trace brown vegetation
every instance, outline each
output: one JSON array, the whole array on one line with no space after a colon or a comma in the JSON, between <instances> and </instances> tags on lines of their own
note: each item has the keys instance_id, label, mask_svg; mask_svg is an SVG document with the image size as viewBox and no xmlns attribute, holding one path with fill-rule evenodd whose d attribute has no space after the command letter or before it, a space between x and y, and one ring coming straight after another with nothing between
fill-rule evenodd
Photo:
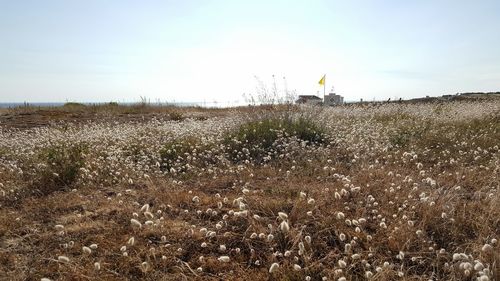
<instances>
[{"instance_id":1,"label":"brown vegetation","mask_svg":"<svg viewBox=\"0 0 500 281\"><path fill-rule=\"evenodd\" d=\"M96 118L84 123L67 122L18 130L13 128L22 112L8 112L13 119L0 132L0 279L13 280L219 280L499 280L500 239L500 103L495 101L480 102L453 102L446 104L397 104L339 107L327 109L310 108L170 109L134 109L134 116L156 116L140 122L111 105L99 110L72 104L70 109L38 109L29 113L37 115L53 112L83 116L109 116L111 122L100 122Z\"/></svg>"}]
</instances>

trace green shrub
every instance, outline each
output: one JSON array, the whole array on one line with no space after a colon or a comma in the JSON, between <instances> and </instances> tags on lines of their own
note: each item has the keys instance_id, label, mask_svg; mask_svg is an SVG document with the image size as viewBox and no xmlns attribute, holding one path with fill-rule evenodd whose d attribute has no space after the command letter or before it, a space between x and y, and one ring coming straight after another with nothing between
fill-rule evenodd
<instances>
[{"instance_id":1,"label":"green shrub","mask_svg":"<svg viewBox=\"0 0 500 281\"><path fill-rule=\"evenodd\" d=\"M200 144L200 140L193 138L183 138L181 139L177 139L167 143L164 146L160 151L161 162L161 166L163 170L170 171L170 169L174 167L176 162L184 159L186 154L191 154L195 149L199 148Z\"/></svg>"},{"instance_id":2,"label":"green shrub","mask_svg":"<svg viewBox=\"0 0 500 281\"><path fill-rule=\"evenodd\" d=\"M51 147L41 152L39 156L44 164L43 169L39 172L39 176L35 183L35 188L39 190L42 194L49 194L55 191L61 190L71 186L77 179L81 168L85 165L84 157L84 153L86 149L86 145L73 145L69 146L65 145L60 145Z\"/></svg>"},{"instance_id":3,"label":"green shrub","mask_svg":"<svg viewBox=\"0 0 500 281\"><path fill-rule=\"evenodd\" d=\"M409 144L413 137L413 136L412 132L404 130L401 130L397 132L389 137L389 140L392 146L397 147L405 147Z\"/></svg>"},{"instance_id":4,"label":"green shrub","mask_svg":"<svg viewBox=\"0 0 500 281\"><path fill-rule=\"evenodd\" d=\"M389 140L390 144L394 147L400 147L398 148L406 147L410 145L413 145L426 139L429 134L431 127L428 121L419 122L410 124L397 128L395 132L389 136Z\"/></svg>"},{"instance_id":5,"label":"green shrub","mask_svg":"<svg viewBox=\"0 0 500 281\"><path fill-rule=\"evenodd\" d=\"M295 137L300 140L306 141L308 145L315 145L320 144L326 141L325 129L307 118L302 117L295 119L282 117L280 118L272 118L249 122L241 126L235 131L226 136L224 143L229 154L232 159L237 161L244 160L249 158L260 162L264 156L268 154L276 145L276 143L281 137L286 138Z\"/></svg>"},{"instance_id":6,"label":"green shrub","mask_svg":"<svg viewBox=\"0 0 500 281\"><path fill-rule=\"evenodd\" d=\"M81 103L73 102L67 102L62 106L66 108L68 107L71 108L81 108L86 107L86 105Z\"/></svg>"},{"instance_id":7,"label":"green shrub","mask_svg":"<svg viewBox=\"0 0 500 281\"><path fill-rule=\"evenodd\" d=\"M181 121L185 119L183 115L180 111L173 111L169 113L169 116L170 120L177 121Z\"/></svg>"}]
</instances>

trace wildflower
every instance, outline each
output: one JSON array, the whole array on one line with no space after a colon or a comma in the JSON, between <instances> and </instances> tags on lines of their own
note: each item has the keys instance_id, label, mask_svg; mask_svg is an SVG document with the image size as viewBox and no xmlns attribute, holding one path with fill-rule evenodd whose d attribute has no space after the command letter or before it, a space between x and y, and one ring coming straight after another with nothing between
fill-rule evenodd
<instances>
[{"instance_id":1,"label":"wildflower","mask_svg":"<svg viewBox=\"0 0 500 281\"><path fill-rule=\"evenodd\" d=\"M269 269L269 273L273 273L274 272L279 268L279 264L277 263L273 263L270 267Z\"/></svg>"},{"instance_id":2,"label":"wildflower","mask_svg":"<svg viewBox=\"0 0 500 281\"><path fill-rule=\"evenodd\" d=\"M221 252L225 252L226 250L226 246L224 245L220 245L219 248L220 253Z\"/></svg>"},{"instance_id":3,"label":"wildflower","mask_svg":"<svg viewBox=\"0 0 500 281\"><path fill-rule=\"evenodd\" d=\"M64 230L64 226L60 224L56 225L53 227L58 231L63 231Z\"/></svg>"},{"instance_id":4,"label":"wildflower","mask_svg":"<svg viewBox=\"0 0 500 281\"><path fill-rule=\"evenodd\" d=\"M94 265L94 269L98 271L101 269L101 266L99 262L95 262Z\"/></svg>"},{"instance_id":5,"label":"wildflower","mask_svg":"<svg viewBox=\"0 0 500 281\"><path fill-rule=\"evenodd\" d=\"M143 212L149 211L150 206L148 205L150 204L146 204L142 206L140 210Z\"/></svg>"},{"instance_id":6,"label":"wildflower","mask_svg":"<svg viewBox=\"0 0 500 281\"><path fill-rule=\"evenodd\" d=\"M493 248L490 244L486 244L482 247L482 251L485 252L490 252L494 249Z\"/></svg>"},{"instance_id":7,"label":"wildflower","mask_svg":"<svg viewBox=\"0 0 500 281\"><path fill-rule=\"evenodd\" d=\"M288 222L285 220L281 222L280 226L280 230L285 233L289 231L290 228Z\"/></svg>"},{"instance_id":8,"label":"wildflower","mask_svg":"<svg viewBox=\"0 0 500 281\"><path fill-rule=\"evenodd\" d=\"M278 216L283 220L287 220L288 219L288 215L286 213L282 212L278 212Z\"/></svg>"},{"instance_id":9,"label":"wildflower","mask_svg":"<svg viewBox=\"0 0 500 281\"><path fill-rule=\"evenodd\" d=\"M127 242L128 245L133 246L135 243L135 238L134 237L130 237L128 241Z\"/></svg>"},{"instance_id":10,"label":"wildflower","mask_svg":"<svg viewBox=\"0 0 500 281\"><path fill-rule=\"evenodd\" d=\"M336 216L337 218L337 219L341 220L345 218L345 217L344 213L340 212L338 212Z\"/></svg>"},{"instance_id":11,"label":"wildflower","mask_svg":"<svg viewBox=\"0 0 500 281\"><path fill-rule=\"evenodd\" d=\"M348 244L345 244L344 249L345 247L345 253L350 253L352 247L350 243L346 243Z\"/></svg>"},{"instance_id":12,"label":"wildflower","mask_svg":"<svg viewBox=\"0 0 500 281\"><path fill-rule=\"evenodd\" d=\"M227 263L227 262L231 261L230 260L229 256L220 256L218 259L218 261Z\"/></svg>"},{"instance_id":13,"label":"wildflower","mask_svg":"<svg viewBox=\"0 0 500 281\"><path fill-rule=\"evenodd\" d=\"M142 227L142 225L139 221L135 219L131 219L130 221L133 226L140 228Z\"/></svg>"},{"instance_id":14,"label":"wildflower","mask_svg":"<svg viewBox=\"0 0 500 281\"><path fill-rule=\"evenodd\" d=\"M309 236L305 236L305 240L309 245L311 242L311 237Z\"/></svg>"},{"instance_id":15,"label":"wildflower","mask_svg":"<svg viewBox=\"0 0 500 281\"><path fill-rule=\"evenodd\" d=\"M91 249L89 247L84 246L83 245L82 250L85 254L91 254Z\"/></svg>"},{"instance_id":16,"label":"wildflower","mask_svg":"<svg viewBox=\"0 0 500 281\"><path fill-rule=\"evenodd\" d=\"M300 241L298 245L299 247L299 252L303 253L304 251L305 253L305 247L303 243L301 242Z\"/></svg>"},{"instance_id":17,"label":"wildflower","mask_svg":"<svg viewBox=\"0 0 500 281\"><path fill-rule=\"evenodd\" d=\"M315 200L313 198L309 198L307 202L310 206L311 205L315 204Z\"/></svg>"},{"instance_id":18,"label":"wildflower","mask_svg":"<svg viewBox=\"0 0 500 281\"><path fill-rule=\"evenodd\" d=\"M153 219L154 217L154 216L151 212L147 211L143 213L145 217L149 219Z\"/></svg>"},{"instance_id":19,"label":"wildflower","mask_svg":"<svg viewBox=\"0 0 500 281\"><path fill-rule=\"evenodd\" d=\"M477 262L474 266L474 270L478 271L482 271L484 269L484 265L480 262Z\"/></svg>"},{"instance_id":20,"label":"wildflower","mask_svg":"<svg viewBox=\"0 0 500 281\"><path fill-rule=\"evenodd\" d=\"M58 261L60 262L64 262L66 263L70 261L68 257L64 256L58 256Z\"/></svg>"},{"instance_id":21,"label":"wildflower","mask_svg":"<svg viewBox=\"0 0 500 281\"><path fill-rule=\"evenodd\" d=\"M346 239L346 235L343 233L342 232L339 236L339 238L341 241L345 241Z\"/></svg>"},{"instance_id":22,"label":"wildflower","mask_svg":"<svg viewBox=\"0 0 500 281\"><path fill-rule=\"evenodd\" d=\"M300 265L296 264L295 263L293 267L295 271L300 271L302 269Z\"/></svg>"}]
</instances>

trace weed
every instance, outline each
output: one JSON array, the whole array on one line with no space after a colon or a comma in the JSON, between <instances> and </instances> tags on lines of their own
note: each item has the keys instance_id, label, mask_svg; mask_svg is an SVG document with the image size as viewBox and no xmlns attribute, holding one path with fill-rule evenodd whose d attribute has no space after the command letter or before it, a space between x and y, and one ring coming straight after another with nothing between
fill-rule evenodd
<instances>
[{"instance_id":1,"label":"weed","mask_svg":"<svg viewBox=\"0 0 500 281\"><path fill-rule=\"evenodd\" d=\"M229 133L226 137L224 141L231 159L235 161L248 160L252 160L258 162L262 162L264 157L274 149L279 149L277 146L279 142L291 137L295 137L299 140L304 142L309 145L315 145L320 144L326 141L326 136L325 129L312 121L303 117L297 119L287 118L275 118L277 117L254 121L242 125L234 132Z\"/></svg>"},{"instance_id":2,"label":"weed","mask_svg":"<svg viewBox=\"0 0 500 281\"><path fill-rule=\"evenodd\" d=\"M192 137L187 137L185 138L177 139L166 143L160 151L161 165L162 169L168 172L172 170L177 168L176 172L185 172L187 168L183 167L179 167L178 163L185 163L185 159L186 155L190 155L194 150L201 148L200 140Z\"/></svg>"},{"instance_id":3,"label":"weed","mask_svg":"<svg viewBox=\"0 0 500 281\"><path fill-rule=\"evenodd\" d=\"M178 111L173 111L169 113L169 116L170 120L176 121L180 121L184 120L184 116L183 116L182 112Z\"/></svg>"},{"instance_id":4,"label":"weed","mask_svg":"<svg viewBox=\"0 0 500 281\"><path fill-rule=\"evenodd\" d=\"M69 187L75 183L81 170L85 163L84 158L84 154L86 150L86 146L81 144L75 145L64 145L53 146L42 151L39 156L44 164L42 169L38 173L38 177L35 181L35 188L42 194L46 195L56 191L62 190Z\"/></svg>"}]
</instances>

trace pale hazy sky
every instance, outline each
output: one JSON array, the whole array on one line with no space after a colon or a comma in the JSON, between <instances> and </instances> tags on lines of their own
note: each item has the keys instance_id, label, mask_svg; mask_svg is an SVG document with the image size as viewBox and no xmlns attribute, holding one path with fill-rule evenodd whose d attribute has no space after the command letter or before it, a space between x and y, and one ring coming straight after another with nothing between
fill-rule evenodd
<instances>
[{"instance_id":1,"label":"pale hazy sky","mask_svg":"<svg viewBox=\"0 0 500 281\"><path fill-rule=\"evenodd\" d=\"M243 101L242 93L255 94L256 75L270 86L274 73L279 88L283 88L283 76L287 77L288 89L296 89L299 94L314 94L321 89L317 82L326 73L327 90L333 85L347 100L403 98L471 91L500 91L500 1L431 0L415 1L291 1L254 0L240 1L207 1L55 0L0 0L0 102L138 101L140 96L167 101Z\"/></svg>"}]
</instances>

